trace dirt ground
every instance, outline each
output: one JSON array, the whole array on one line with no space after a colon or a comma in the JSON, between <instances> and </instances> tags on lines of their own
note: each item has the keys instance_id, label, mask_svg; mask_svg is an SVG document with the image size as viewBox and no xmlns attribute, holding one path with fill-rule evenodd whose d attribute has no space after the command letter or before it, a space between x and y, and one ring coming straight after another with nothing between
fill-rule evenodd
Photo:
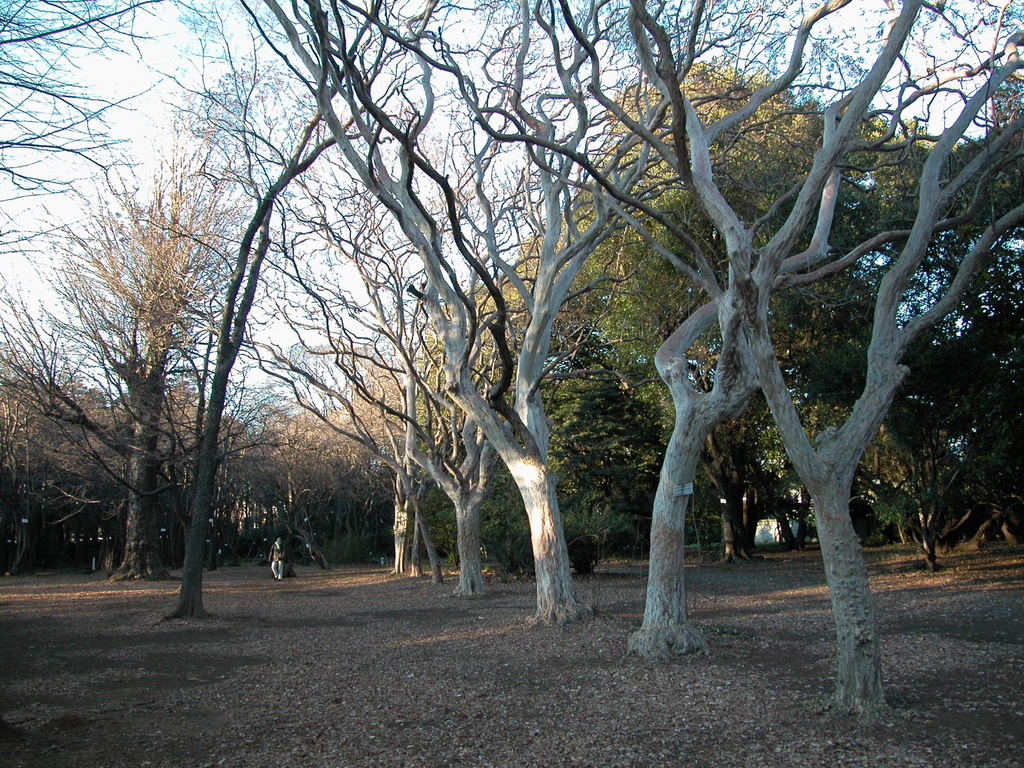
<instances>
[{"instance_id":1,"label":"dirt ground","mask_svg":"<svg viewBox=\"0 0 1024 768\"><path fill-rule=\"evenodd\" d=\"M454 582L436 588L427 581L392 577L380 569L298 570L298 577L275 583L263 567L226 568L207 574L205 605L215 616L203 621L160 620L175 605L176 583L111 584L98 575L52 574L0 580L0 715L22 735L0 745L0 766L15 768L276 768L396 766L613 768L663 766L857 766L999 768L1024 766L1024 551L997 547L946 559L943 572L924 574L911 550L868 551L884 641L886 686L892 710L871 721L831 715L821 708L831 689L832 626L818 553L775 554L753 563L688 567L689 600L694 621L709 636L711 651L668 664L650 665L624 655L628 635L641 619L645 582L638 569L619 567L578 582L579 594L598 610L595 620L563 628L533 626L534 585L491 581L489 594L468 600L449 596Z\"/></svg>"}]
</instances>

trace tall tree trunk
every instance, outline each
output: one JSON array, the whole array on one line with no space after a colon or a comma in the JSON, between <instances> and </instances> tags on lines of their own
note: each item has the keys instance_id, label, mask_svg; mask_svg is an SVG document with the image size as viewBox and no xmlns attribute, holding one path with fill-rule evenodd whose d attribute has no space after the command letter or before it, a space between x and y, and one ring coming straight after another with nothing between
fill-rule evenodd
<instances>
[{"instance_id":1,"label":"tall tree trunk","mask_svg":"<svg viewBox=\"0 0 1024 768\"><path fill-rule=\"evenodd\" d=\"M169 576L163 564L160 548L159 513L159 498L158 494L160 462L155 456L157 439L154 435L146 440L145 450L133 451L129 456L129 496L125 532L125 553L120 567L111 576L111 580L152 579L161 579Z\"/></svg>"},{"instance_id":2,"label":"tall tree trunk","mask_svg":"<svg viewBox=\"0 0 1024 768\"><path fill-rule=\"evenodd\" d=\"M415 524L420 533L423 544L427 552L428 559L431 569L431 579L433 585L441 585L443 582L443 576L439 554L433 540L421 508L417 505L415 517Z\"/></svg>"},{"instance_id":3,"label":"tall tree trunk","mask_svg":"<svg viewBox=\"0 0 1024 768\"><path fill-rule=\"evenodd\" d=\"M519 459L506 462L520 492L528 516L535 569L537 600L536 620L542 623L568 623L592 616L592 610L578 599L575 588L552 474L546 464L526 459Z\"/></svg>"},{"instance_id":4,"label":"tall tree trunk","mask_svg":"<svg viewBox=\"0 0 1024 768\"><path fill-rule=\"evenodd\" d=\"M15 551L9 571L10 575L20 575L33 572L35 563L35 551L36 545L32 521L34 517L26 494L25 509L22 514L15 513L14 517L15 543Z\"/></svg>"},{"instance_id":5,"label":"tall tree trunk","mask_svg":"<svg viewBox=\"0 0 1024 768\"><path fill-rule=\"evenodd\" d=\"M409 549L409 562L408 575L414 578L419 578L423 576L420 540L421 533L421 529L419 525L418 513L414 513L413 517L412 534L412 540Z\"/></svg>"},{"instance_id":6,"label":"tall tree trunk","mask_svg":"<svg viewBox=\"0 0 1024 768\"><path fill-rule=\"evenodd\" d=\"M520 398L516 412L501 418L491 404L483 400L464 371L461 385L452 388L454 399L486 436L488 443L508 469L522 499L530 527L537 591L537 605L535 620L542 623L567 623L581 620L592 616L592 610L577 598L555 486L555 479L547 465L548 425L539 396L535 393Z\"/></svg>"},{"instance_id":7,"label":"tall tree trunk","mask_svg":"<svg viewBox=\"0 0 1024 768\"><path fill-rule=\"evenodd\" d=\"M202 584L203 580L203 565L208 524L205 510L212 509L216 466L215 445L205 448L201 443L199 451L192 508L185 538L185 555L177 605L168 618L202 618L208 615L203 604Z\"/></svg>"},{"instance_id":8,"label":"tall tree trunk","mask_svg":"<svg viewBox=\"0 0 1024 768\"><path fill-rule=\"evenodd\" d=\"M919 514L919 521L921 525L921 535L922 539L921 543L924 556L924 560L925 566L929 572L935 572L937 569L937 537L935 527L935 521L936 515L932 512L926 512L922 510Z\"/></svg>"},{"instance_id":9,"label":"tall tree trunk","mask_svg":"<svg viewBox=\"0 0 1024 768\"><path fill-rule=\"evenodd\" d=\"M401 575L405 574L409 565L407 556L409 552L408 539L409 522L408 517L408 504L404 493L396 493L394 504L394 522L392 530L393 538L393 563L392 574ZM399 485L396 480L396 491Z\"/></svg>"},{"instance_id":10,"label":"tall tree trunk","mask_svg":"<svg viewBox=\"0 0 1024 768\"><path fill-rule=\"evenodd\" d=\"M464 497L459 499L455 506L459 560L459 580L453 594L457 596L469 596L483 594L486 590L482 569L480 528L479 524L482 495L475 494L468 498Z\"/></svg>"},{"instance_id":11,"label":"tall tree trunk","mask_svg":"<svg viewBox=\"0 0 1024 768\"><path fill-rule=\"evenodd\" d=\"M686 608L685 573L685 516L691 496L680 492L682 484L692 483L700 452L709 430L695 429L677 409L676 425L663 462L653 509L648 583L644 616L641 627L629 638L627 651L649 660L660 660L701 650L707 645L704 636L689 623Z\"/></svg>"},{"instance_id":12,"label":"tall tree trunk","mask_svg":"<svg viewBox=\"0 0 1024 768\"><path fill-rule=\"evenodd\" d=\"M881 659L878 626L866 567L849 509L854 474L866 447L877 431L895 391L906 372L895 365L870 369L868 381L853 413L841 428L829 427L815 437L813 445L804 429L767 334L767 325L762 316L755 331L757 359L761 384L788 454L811 496L835 624L837 644L836 681L832 704L838 712L862 714L885 708L881 674Z\"/></svg>"},{"instance_id":13,"label":"tall tree trunk","mask_svg":"<svg viewBox=\"0 0 1024 768\"><path fill-rule=\"evenodd\" d=\"M741 364L746 354L746 343L730 296L726 295L694 312L659 348L656 357L658 372L671 393L675 410L674 428L663 461L653 509L648 587L643 624L629 639L627 651L649 659L663 659L700 650L706 645L705 637L690 625L687 615L684 574L685 556L685 517L701 452L714 429L724 421L742 413L755 387L749 367ZM714 386L710 392L699 392L690 377L688 350L703 333L713 326L717 319L721 331L722 349L717 366Z\"/></svg>"},{"instance_id":14,"label":"tall tree trunk","mask_svg":"<svg viewBox=\"0 0 1024 768\"><path fill-rule=\"evenodd\" d=\"M201 437L197 453L193 497L178 604L168 618L201 617L206 616L202 596L202 575L207 525L214 503L214 487L218 463L220 428L227 399L227 390L231 372L245 337L248 318L259 282L262 266L271 242L270 232L271 218L277 198L292 180L307 169L334 140L323 141L310 148L309 143L322 117L317 112L304 127L293 153L277 178L262 196L242 238L236 257L232 277L226 289L222 307L209 397L201 407Z\"/></svg>"},{"instance_id":15,"label":"tall tree trunk","mask_svg":"<svg viewBox=\"0 0 1024 768\"><path fill-rule=\"evenodd\" d=\"M874 601L869 585L867 569L849 511L851 483L834 477L820 488L811 489L827 581L835 623L837 643L836 684L832 706L842 712L863 713L884 705L881 671L881 655Z\"/></svg>"},{"instance_id":16,"label":"tall tree trunk","mask_svg":"<svg viewBox=\"0 0 1024 768\"><path fill-rule=\"evenodd\" d=\"M214 506L216 476L219 462L220 428L227 399L227 390L231 370L236 359L245 325L244 318L238 326L233 311L234 303L233 298L225 304L212 379L208 398L200 401L199 424L200 437L196 456L191 505L185 537L185 552L177 605L167 618L204 618L208 615L204 607L202 587L208 523ZM245 272L244 263L235 276L234 292L240 287ZM250 274L250 289L255 290L255 277ZM248 301L244 312L248 313Z\"/></svg>"}]
</instances>

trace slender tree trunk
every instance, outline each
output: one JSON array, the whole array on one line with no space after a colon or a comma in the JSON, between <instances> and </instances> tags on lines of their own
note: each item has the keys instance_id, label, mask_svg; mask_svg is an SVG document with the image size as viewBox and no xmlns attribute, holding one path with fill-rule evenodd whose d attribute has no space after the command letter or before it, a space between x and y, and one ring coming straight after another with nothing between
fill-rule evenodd
<instances>
[{"instance_id":1,"label":"slender tree trunk","mask_svg":"<svg viewBox=\"0 0 1024 768\"><path fill-rule=\"evenodd\" d=\"M863 714L886 707L881 678L881 658L878 628L873 597L869 585L867 568L849 510L853 478L865 448L877 430L903 374L896 366L869 372L868 383L851 416L842 428L828 428L816 437L813 444L805 432L768 338L765 323L757 331L757 345L761 384L788 453L811 496L835 624L837 643L836 685L832 704L838 712Z\"/></svg>"},{"instance_id":2,"label":"slender tree trunk","mask_svg":"<svg viewBox=\"0 0 1024 768\"><path fill-rule=\"evenodd\" d=\"M226 327L222 327L210 393L201 416L201 436L196 458L192 500L185 538L185 551L178 602L173 612L166 618L203 618L208 615L203 604L202 584L209 522L215 499L215 484L218 465L220 427L226 402L228 381L238 350L239 343L233 341ZM232 318L228 307L222 322L228 327Z\"/></svg>"},{"instance_id":3,"label":"slender tree trunk","mask_svg":"<svg viewBox=\"0 0 1024 768\"><path fill-rule=\"evenodd\" d=\"M568 623L592 617L592 610L578 599L573 580L561 516L555 488L555 479L547 465L548 427L539 395L521 399L517 411L521 419L518 436L478 394L467 378L453 393L459 405L484 433L491 447L508 469L521 496L530 526L537 592L537 608L534 619L541 623Z\"/></svg>"},{"instance_id":4,"label":"slender tree trunk","mask_svg":"<svg viewBox=\"0 0 1024 768\"><path fill-rule=\"evenodd\" d=\"M212 449L205 450L201 444L198 460L192 509L185 538L185 556L182 571L182 577L177 606L167 618L202 618L207 616L203 601L202 585L203 581L203 567L208 524L205 510L212 509L216 464Z\"/></svg>"},{"instance_id":5,"label":"slender tree trunk","mask_svg":"<svg viewBox=\"0 0 1024 768\"><path fill-rule=\"evenodd\" d=\"M193 497L178 604L168 618L203 617L202 575L208 519L212 512L214 503L214 486L218 463L220 428L226 403L230 374L245 336L248 317L259 281L263 262L270 245L270 220L277 197L292 180L310 166L333 141L323 141L313 147L308 146L313 131L321 120L318 112L305 126L292 156L275 181L261 198L244 234L235 261L233 274L225 292L218 332L212 380L202 416L201 437L197 454Z\"/></svg>"},{"instance_id":6,"label":"slender tree trunk","mask_svg":"<svg viewBox=\"0 0 1024 768\"><path fill-rule=\"evenodd\" d=\"M694 312L659 348L656 359L659 374L671 392L675 411L674 428L665 452L653 508L648 589L643 624L629 639L627 651L648 659L666 659L700 650L707 644L703 635L690 625L687 615L684 574L685 556L685 518L702 449L715 428L724 421L742 414L755 387L748 368L740 364L746 354L746 342L739 328L739 318L731 303L731 297L726 296ZM696 339L717 320L721 331L722 347L712 392L698 392L690 378L688 351Z\"/></svg>"},{"instance_id":7,"label":"slender tree trunk","mask_svg":"<svg viewBox=\"0 0 1024 768\"><path fill-rule=\"evenodd\" d=\"M756 489L748 489L743 507L744 537L743 544L744 550L749 558L756 550L756 533L758 525L764 512L764 502Z\"/></svg>"},{"instance_id":8,"label":"slender tree trunk","mask_svg":"<svg viewBox=\"0 0 1024 768\"><path fill-rule=\"evenodd\" d=\"M806 547L808 531L808 522L810 514L809 501L805 499L801 499L798 506L797 530L794 538L795 548L799 551L804 551Z\"/></svg>"},{"instance_id":9,"label":"slender tree trunk","mask_svg":"<svg viewBox=\"0 0 1024 768\"><path fill-rule=\"evenodd\" d=\"M418 512L413 515L412 539L409 551L409 568L408 575L414 578L419 578L423 576L422 560L421 555L421 530L419 523Z\"/></svg>"},{"instance_id":10,"label":"slender tree trunk","mask_svg":"<svg viewBox=\"0 0 1024 768\"><path fill-rule=\"evenodd\" d=\"M885 705L882 685L880 645L874 601L869 585L867 569L849 511L850 483L832 477L822 488L811 490L823 559L835 623L837 642L836 687L832 705L840 712L864 713Z\"/></svg>"},{"instance_id":11,"label":"slender tree trunk","mask_svg":"<svg viewBox=\"0 0 1024 768\"><path fill-rule=\"evenodd\" d=\"M407 556L409 552L408 539L409 522L408 517L408 504L403 494L396 494L394 505L393 546L393 555L394 559L392 572L396 575L404 575L409 565Z\"/></svg>"},{"instance_id":12,"label":"slender tree trunk","mask_svg":"<svg viewBox=\"0 0 1024 768\"><path fill-rule=\"evenodd\" d=\"M419 531L424 546L427 552L429 562L431 569L431 579L433 585L441 585L443 582L443 576L440 559L437 549L431 536L422 511L417 505L415 520L416 527Z\"/></svg>"},{"instance_id":13,"label":"slender tree trunk","mask_svg":"<svg viewBox=\"0 0 1024 768\"><path fill-rule=\"evenodd\" d=\"M649 575L644 616L641 627L629 638L627 652L651 660L661 660L701 650L707 645L704 636L690 624L686 609L685 573L685 518L691 495L682 493L685 484L692 483L702 447L713 425L702 428L694 417L694 407L677 402L675 427L666 452L654 501L651 538Z\"/></svg>"},{"instance_id":14,"label":"slender tree trunk","mask_svg":"<svg viewBox=\"0 0 1024 768\"><path fill-rule=\"evenodd\" d=\"M480 528L479 526L481 498L460 498L455 505L459 559L459 580L453 594L457 596L469 596L483 594L486 590L482 569Z\"/></svg>"},{"instance_id":15,"label":"slender tree trunk","mask_svg":"<svg viewBox=\"0 0 1024 768\"><path fill-rule=\"evenodd\" d=\"M925 566L929 572L935 572L937 569L937 539L935 527L935 522L936 516L934 512L927 513L922 510L919 514L919 520L921 524L922 548L924 556L924 562Z\"/></svg>"},{"instance_id":16,"label":"slender tree trunk","mask_svg":"<svg viewBox=\"0 0 1024 768\"><path fill-rule=\"evenodd\" d=\"M31 573L34 569L34 557L35 545L32 521L33 517L26 495L25 510L23 515L15 514L14 519L15 523L14 527L16 540L14 556L12 560L9 572L11 576Z\"/></svg>"},{"instance_id":17,"label":"slender tree trunk","mask_svg":"<svg viewBox=\"0 0 1024 768\"><path fill-rule=\"evenodd\" d=\"M578 599L572 577L567 547L552 475L546 464L526 459L519 459L506 462L520 492L529 520L535 569L537 596L536 621L543 623L566 623L588 618L592 615L592 610Z\"/></svg>"}]
</instances>

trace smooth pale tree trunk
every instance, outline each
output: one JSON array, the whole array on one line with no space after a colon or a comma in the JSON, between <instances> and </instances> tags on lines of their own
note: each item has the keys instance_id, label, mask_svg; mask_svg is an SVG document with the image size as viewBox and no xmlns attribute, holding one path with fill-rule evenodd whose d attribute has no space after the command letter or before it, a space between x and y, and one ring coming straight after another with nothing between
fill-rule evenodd
<instances>
[{"instance_id":1,"label":"smooth pale tree trunk","mask_svg":"<svg viewBox=\"0 0 1024 768\"><path fill-rule=\"evenodd\" d=\"M837 647L836 679L832 705L838 712L864 714L886 707L882 682L879 632L867 568L849 510L854 473L867 446L878 430L896 390L909 371L896 363L896 353L887 354L876 346L869 354L870 363L865 389L843 427L830 427L817 436L813 444L808 438L768 338L766 318L762 314L754 331L760 382L789 456L811 496L835 624Z\"/></svg>"},{"instance_id":2,"label":"smooth pale tree trunk","mask_svg":"<svg viewBox=\"0 0 1024 768\"><path fill-rule=\"evenodd\" d=\"M627 652L651 660L663 660L703 649L707 645L704 636L690 624L686 609L685 574L685 516L691 496L680 493L682 486L693 481L701 448L710 430L703 430L677 413L676 425L663 462L653 509L648 583L644 616L641 627L629 638Z\"/></svg>"},{"instance_id":3,"label":"smooth pale tree trunk","mask_svg":"<svg viewBox=\"0 0 1024 768\"><path fill-rule=\"evenodd\" d=\"M685 560L685 516L689 504L691 488L705 442L719 424L742 413L755 387L749 367L741 364L746 352L746 342L739 330L739 318L726 295L718 301L707 304L688 318L659 348L655 359L659 373L671 393L675 410L675 422L663 462L653 508L648 588L643 624L629 639L627 652L652 660L662 660L700 650L707 645L703 635L690 624L687 616L684 572ZM698 392L690 379L687 352L700 335L711 327L717 318L721 329L722 345L713 390L707 393Z\"/></svg>"},{"instance_id":4,"label":"smooth pale tree trunk","mask_svg":"<svg viewBox=\"0 0 1024 768\"><path fill-rule=\"evenodd\" d=\"M486 591L482 568L480 521L480 509L485 498L494 459L494 451L486 441L481 439L475 424L468 420L462 430L460 440L466 451L466 458L457 472L447 472L442 470L440 463L427 461L425 457L420 464L430 471L433 478L452 503L455 510L459 561L459 579L452 596L466 597L482 594Z\"/></svg>"},{"instance_id":5,"label":"smooth pale tree trunk","mask_svg":"<svg viewBox=\"0 0 1024 768\"><path fill-rule=\"evenodd\" d=\"M452 390L453 398L485 435L492 449L509 470L522 499L530 527L537 593L536 621L549 624L574 622L592 617L592 610L577 598L555 486L555 479L546 461L548 425L539 396L521 397L516 411L520 419L515 435L507 420L501 419L489 403L482 399L464 372L464 380Z\"/></svg>"},{"instance_id":6,"label":"smooth pale tree trunk","mask_svg":"<svg viewBox=\"0 0 1024 768\"><path fill-rule=\"evenodd\" d=\"M393 545L393 565L392 572L396 575L405 574L408 567L407 553L409 552L408 541L409 518L408 511L408 503L403 494L396 493L394 504Z\"/></svg>"},{"instance_id":7,"label":"smooth pale tree trunk","mask_svg":"<svg viewBox=\"0 0 1024 768\"><path fill-rule=\"evenodd\" d=\"M856 440L850 440L849 447L842 434L829 431L821 442L820 453L816 453L806 440L785 444L790 456L811 496L835 625L837 648L836 677L832 706L837 712L864 714L886 707L882 684L880 640L874 602L869 583L867 568L849 510L852 483L857 461L850 458L854 454L858 460L864 451L855 449ZM836 453L843 453L846 458L837 460Z\"/></svg>"},{"instance_id":8,"label":"smooth pale tree trunk","mask_svg":"<svg viewBox=\"0 0 1024 768\"><path fill-rule=\"evenodd\" d=\"M535 618L538 622L550 624L575 622L592 616L592 610L578 599L573 579L555 487L554 477L545 463L522 458L506 462L523 500L529 521L537 591L537 607Z\"/></svg>"},{"instance_id":9,"label":"smooth pale tree trunk","mask_svg":"<svg viewBox=\"0 0 1024 768\"><path fill-rule=\"evenodd\" d=\"M460 482L457 478L443 472L424 458L423 465L430 468L435 480L452 503L456 513L457 544L459 555L459 581L452 595L457 596L471 596L486 592L482 570L481 541L479 526L480 508L484 500L493 454L489 449L485 449L482 455L477 457L481 463L471 475L475 475L475 481L465 483L465 475L461 476L464 482Z\"/></svg>"},{"instance_id":10,"label":"smooth pale tree trunk","mask_svg":"<svg viewBox=\"0 0 1024 768\"><path fill-rule=\"evenodd\" d=\"M552 319L557 302L548 306L535 306L531 324L521 349L516 388L516 410L533 440L533 447L537 454L516 458L503 457L522 497L530 526L537 591L536 621L543 623L569 623L589 618L594 614L590 607L577 598L556 488L556 479L548 463L550 425L539 390L543 367L540 362L546 359L550 343Z\"/></svg>"}]
</instances>

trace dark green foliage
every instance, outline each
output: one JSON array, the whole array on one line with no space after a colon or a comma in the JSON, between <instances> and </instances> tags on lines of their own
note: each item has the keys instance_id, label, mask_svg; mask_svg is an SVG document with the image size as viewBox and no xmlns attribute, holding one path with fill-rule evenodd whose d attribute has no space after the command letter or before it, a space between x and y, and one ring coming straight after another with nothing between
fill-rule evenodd
<instances>
[{"instance_id":1,"label":"dark green foliage","mask_svg":"<svg viewBox=\"0 0 1024 768\"><path fill-rule=\"evenodd\" d=\"M589 573L600 558L613 554L638 556L644 551L649 534L650 517L663 448L661 436L663 427L654 409L617 379L606 378L597 380L577 380L561 383L552 395L549 413L554 422L550 451L551 464L559 479L560 500L571 560L577 573Z\"/></svg>"},{"instance_id":2,"label":"dark green foliage","mask_svg":"<svg viewBox=\"0 0 1024 768\"><path fill-rule=\"evenodd\" d=\"M480 527L484 557L496 566L501 576L533 574L533 557L528 522L520 495L506 467L498 462L491 483L489 497L482 505Z\"/></svg>"},{"instance_id":3,"label":"dark green foliage","mask_svg":"<svg viewBox=\"0 0 1024 768\"><path fill-rule=\"evenodd\" d=\"M438 487L434 486L427 490L421 503L422 511L426 517L431 537L440 557L453 565L458 566L459 558L456 515L453 504Z\"/></svg>"}]
</instances>

